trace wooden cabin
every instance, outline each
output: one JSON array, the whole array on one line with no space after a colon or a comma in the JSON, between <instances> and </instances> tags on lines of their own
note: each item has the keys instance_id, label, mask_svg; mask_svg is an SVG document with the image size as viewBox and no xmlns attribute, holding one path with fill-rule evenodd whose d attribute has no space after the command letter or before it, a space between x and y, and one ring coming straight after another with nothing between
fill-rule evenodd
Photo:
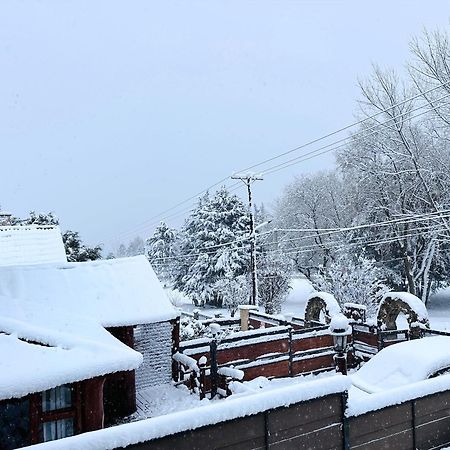
<instances>
[{"instance_id":1,"label":"wooden cabin","mask_svg":"<svg viewBox=\"0 0 450 450\"><path fill-rule=\"evenodd\" d=\"M147 388L172 382L172 356L178 345L178 314L171 304L146 258L142 256L128 258L68 264L58 227L28 226L24 227L0 226L0 450L6 450L98 429L116 422L136 411L136 395Z\"/></svg>"}]
</instances>

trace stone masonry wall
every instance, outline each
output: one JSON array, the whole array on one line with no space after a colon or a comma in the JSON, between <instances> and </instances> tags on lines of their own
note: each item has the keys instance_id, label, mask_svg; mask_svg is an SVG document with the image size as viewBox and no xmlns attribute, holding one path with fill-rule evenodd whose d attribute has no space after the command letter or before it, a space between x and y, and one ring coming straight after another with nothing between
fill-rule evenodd
<instances>
[{"instance_id":1,"label":"stone masonry wall","mask_svg":"<svg viewBox=\"0 0 450 450\"><path fill-rule=\"evenodd\" d=\"M158 385L170 383L172 378L171 370L172 356L172 325L168 322L162 322L158 323L148 324L137 326L134 331L135 345L135 350L141 353L144 359L140 367L135 371L136 379L136 390L138 391Z\"/></svg>"}]
</instances>

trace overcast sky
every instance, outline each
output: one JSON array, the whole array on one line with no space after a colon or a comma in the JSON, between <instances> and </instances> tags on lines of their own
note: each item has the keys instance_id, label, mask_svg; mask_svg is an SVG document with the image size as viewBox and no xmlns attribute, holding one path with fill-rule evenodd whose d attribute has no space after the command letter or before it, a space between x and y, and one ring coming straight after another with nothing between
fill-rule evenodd
<instances>
[{"instance_id":1,"label":"overcast sky","mask_svg":"<svg viewBox=\"0 0 450 450\"><path fill-rule=\"evenodd\" d=\"M87 242L111 245L149 232L160 213L222 179L227 175L353 122L358 95L357 78L369 75L373 62L403 70L411 37L420 34L424 27L449 29L450 2L437 0L335 1L191 1L1 0L0 11L0 206L21 217L30 210L53 211L60 217L62 228L78 230ZM269 176L254 185L255 199L270 204L295 174L332 167L332 156L328 154ZM183 217L179 215L167 220L178 227ZM188 202L171 214L190 207Z\"/></svg>"}]
</instances>

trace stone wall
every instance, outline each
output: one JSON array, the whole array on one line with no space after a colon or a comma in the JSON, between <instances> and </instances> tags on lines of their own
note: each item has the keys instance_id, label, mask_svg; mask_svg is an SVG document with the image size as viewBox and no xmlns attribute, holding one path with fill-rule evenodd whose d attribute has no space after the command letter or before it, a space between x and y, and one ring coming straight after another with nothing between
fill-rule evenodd
<instances>
[{"instance_id":1,"label":"stone wall","mask_svg":"<svg viewBox=\"0 0 450 450\"><path fill-rule=\"evenodd\" d=\"M170 383L172 378L172 325L168 322L161 322L159 323L147 324L137 326L134 331L135 345L135 350L141 353L144 359L140 367L135 371L136 379L136 391L163 384Z\"/></svg>"}]
</instances>

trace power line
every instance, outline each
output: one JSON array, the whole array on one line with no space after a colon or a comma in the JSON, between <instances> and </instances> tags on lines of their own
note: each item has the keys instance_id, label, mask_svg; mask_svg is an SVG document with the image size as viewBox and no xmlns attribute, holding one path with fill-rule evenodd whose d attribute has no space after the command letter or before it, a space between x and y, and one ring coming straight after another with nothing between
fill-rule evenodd
<instances>
[{"instance_id":1,"label":"power line","mask_svg":"<svg viewBox=\"0 0 450 450\"><path fill-rule=\"evenodd\" d=\"M420 97L424 97L429 93L445 86L450 83L450 81L448 81L432 88L427 91L419 93L414 96L397 103L385 109L380 111L375 114L365 118L343 127L335 131L331 132L313 140L272 157L248 167L242 170L242 172L250 170L275 160L292 153L309 146L345 131L359 125L364 123L369 120L373 119L378 116L390 110L407 103L412 101Z\"/></svg>"},{"instance_id":2,"label":"power line","mask_svg":"<svg viewBox=\"0 0 450 450\"><path fill-rule=\"evenodd\" d=\"M426 94L450 84L450 81L431 88L427 91L423 92L397 103L366 118L355 122L335 131L308 142L292 149L243 169L241 172L250 170L309 146L335 135L361 124L378 116L394 108L414 100L420 97L425 97ZM188 202L197 198L211 189L227 181L229 177L225 177L207 188L167 209L155 215L143 222L135 226L129 231L116 235L112 240L118 237L123 236L130 235L149 226L148 223L154 220ZM270 174L288 167L295 164L302 162L336 149L340 147L330 149L318 154L314 154L321 150L329 147L345 140L345 141L355 136L354 135L341 139L318 149L272 167L268 167L266 174ZM424 112L425 113L448 104L446 103L434 107ZM412 112L425 106L424 105L406 113ZM439 101L448 96L445 96L435 101ZM422 114L411 117L414 118ZM394 117L388 121L396 119ZM396 116L399 117L404 114ZM376 124L379 126L383 124Z\"/></svg>"},{"instance_id":3,"label":"power line","mask_svg":"<svg viewBox=\"0 0 450 450\"><path fill-rule=\"evenodd\" d=\"M411 110L406 113L393 117L382 123L378 123L369 129L370 130L374 130L367 134L366 134L368 130L362 130L361 131L332 143L306 153L274 166L270 167L263 172L264 175L269 175L302 162L306 161L330 152L344 147L349 144L346 142L351 139L362 140L379 132L378 128L404 115L410 114ZM413 116L409 117L409 119L413 119L423 115L436 109L450 104L449 102L448 102L432 107ZM427 105L423 105L411 111L415 111L422 108ZM449 97L450 94L445 95L441 99ZM335 147L333 146L341 142L343 143Z\"/></svg>"},{"instance_id":4,"label":"power line","mask_svg":"<svg viewBox=\"0 0 450 450\"><path fill-rule=\"evenodd\" d=\"M403 219L398 219L404 222L394 221L375 222L370 224L364 224L359 226L337 229L333 229L333 232L346 232L359 229L400 224L414 223L427 220L430 220L436 217L442 218L446 218L450 217L450 214L442 215L444 213L450 213L450 210L446 210L428 214L430 215L422 214L416 218L412 217L408 222ZM212 249L230 246L241 242L245 244L250 244L247 242L251 236L246 236L229 242L206 247L205 246L205 251L194 252L182 254L176 256L156 258L153 260L164 260L188 258L204 255L212 255L217 254L217 250L213 251ZM322 234L318 233L300 238L291 239L296 240L321 237L319 236L329 235L329 231L327 231ZM311 247L318 248L319 244L311 244L302 248ZM259 234L258 236L266 235L274 231L270 231ZM423 230L423 226L417 229ZM265 243L265 245L269 245L273 243ZM314 231L314 229L310 229L307 231ZM395 239L397 240L403 236L401 236ZM334 241L338 243L342 241ZM326 244L330 245L330 241Z\"/></svg>"}]
</instances>

